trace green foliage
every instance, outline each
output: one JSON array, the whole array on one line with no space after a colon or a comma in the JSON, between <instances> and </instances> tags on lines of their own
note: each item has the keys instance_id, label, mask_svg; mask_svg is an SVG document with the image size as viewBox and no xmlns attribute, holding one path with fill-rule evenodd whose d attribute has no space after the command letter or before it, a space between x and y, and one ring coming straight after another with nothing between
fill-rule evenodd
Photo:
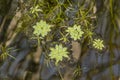
<instances>
[{"instance_id":1,"label":"green foliage","mask_svg":"<svg viewBox=\"0 0 120 80\"><path fill-rule=\"evenodd\" d=\"M66 30L70 35L72 39L77 40L81 38L84 33L81 29L81 26L74 25L73 27L70 27Z\"/></svg>"},{"instance_id":2,"label":"green foliage","mask_svg":"<svg viewBox=\"0 0 120 80\"><path fill-rule=\"evenodd\" d=\"M33 18L34 21L31 23L32 25L36 22L37 23L33 26L34 30L33 33L35 37L38 41L38 46L40 45L40 39L45 41L41 41L42 42L47 43L47 41L51 41L53 44L56 41L60 41L60 44L62 45L56 45L55 48L51 48L48 45L50 44L44 45L48 47L46 49L45 47L46 55L48 55L49 54L50 59L55 59L55 64L57 64L64 59L64 57L68 58L68 54L67 49L69 50L69 48L65 47L67 48L62 47L63 42L64 43L66 44L71 41L68 37L69 35L71 39L72 37L72 40L81 40L81 38L83 43L85 41L83 40L88 40L87 43L90 44L91 44L92 41L94 43L91 45L95 45L92 47L94 47L101 50L104 48L102 47L101 49L101 45L97 44L93 41L93 37L95 33L93 33L93 31L95 24L95 18L91 18L93 17L93 14L91 16L92 10L93 12L92 7L85 9L83 6L78 9L78 11L73 7L68 6L72 4L69 0L61 2L62 1L56 0L51 1L49 0L41 0L37 2L34 2L34 6L30 8L30 15L36 15L36 18ZM68 23L68 19L69 20L67 16L69 16L69 12L72 18L72 12L76 12L76 16L75 17L73 26L69 27L67 21ZM51 25L50 25L46 22L49 22L50 24L54 25L54 26L51 30ZM41 18L41 19L39 19L40 16L38 15L44 15ZM47 50L50 48L51 52L49 53ZM69 11L69 8L73 10L74 11ZM48 21L44 21L43 20L47 20ZM43 44L41 42L41 44L42 46ZM93 5L94 4L90 5L93 6ZM51 32L50 33L50 34L47 33ZM38 21L39 20L41 21ZM80 25L77 25L78 24Z\"/></svg>"},{"instance_id":3,"label":"green foliage","mask_svg":"<svg viewBox=\"0 0 120 80\"><path fill-rule=\"evenodd\" d=\"M65 44L68 40L69 41L67 37L69 34L68 33L64 35L62 32L59 33L63 36L60 38L60 41L63 41Z\"/></svg>"},{"instance_id":4,"label":"green foliage","mask_svg":"<svg viewBox=\"0 0 120 80\"><path fill-rule=\"evenodd\" d=\"M94 39L93 43L93 47L99 50L102 50L104 48L103 41L104 40L98 39Z\"/></svg>"},{"instance_id":5,"label":"green foliage","mask_svg":"<svg viewBox=\"0 0 120 80\"><path fill-rule=\"evenodd\" d=\"M26 29L26 30L31 29L31 31L34 36L32 36L35 40L36 38L38 42L38 48L40 45L45 56L45 60L49 62L50 60L54 60L55 61L55 65L57 65L65 59L69 59L69 56L71 56L67 50L73 50L69 47L70 44L71 46L71 41L80 41L80 45L80 46L83 45L81 50L82 52L82 49L86 48L86 46L92 46L88 44L91 44L96 49L101 50L104 48L103 41L104 40L96 39L93 42L93 36L96 35L93 30L95 29L96 23L96 17L92 14L94 14L93 12L94 2L90 1L90 7L87 8L87 9L83 6L79 7L79 5L75 5L78 6L78 9L71 5L73 4L72 1L68 0L42 0L36 1L38 0L31 0L34 2L31 2L31 3L27 9L29 10L29 9L31 10L25 13L27 14L24 14L22 21L18 26L28 26ZM79 66L73 73L75 77L76 78L80 76L81 74L81 70ZM29 26L30 26L33 25L32 27L33 29L33 33L32 30ZM70 21L74 20L70 23L72 24L69 24L69 20ZM64 45L65 43L66 47L63 47L63 43ZM56 46L54 47L50 47L54 45ZM70 25L74 25L72 26L68 26ZM59 44L55 44L58 43L59 40ZM68 44L69 44L68 47L67 44ZM89 45L84 45L86 44L87 44ZM53 27L51 26L54 25ZM30 32L29 35L31 34ZM71 39L68 38L70 37ZM50 53L49 51L50 48ZM35 22L35 26L34 24ZM31 36L29 37L31 38ZM81 41L79 40L83 40Z\"/></svg>"},{"instance_id":6,"label":"green foliage","mask_svg":"<svg viewBox=\"0 0 120 80\"><path fill-rule=\"evenodd\" d=\"M87 29L85 31L85 37L84 35L85 38L88 37L91 39L92 39L93 33L91 30Z\"/></svg>"},{"instance_id":7,"label":"green foliage","mask_svg":"<svg viewBox=\"0 0 120 80\"><path fill-rule=\"evenodd\" d=\"M59 62L63 60L63 56L65 58L69 58L68 54L67 49L68 48L64 47L60 44L61 45L56 45L55 48L50 48L51 51L49 55L50 59L55 59L56 61L55 63L57 66L58 62Z\"/></svg>"},{"instance_id":8,"label":"green foliage","mask_svg":"<svg viewBox=\"0 0 120 80\"><path fill-rule=\"evenodd\" d=\"M41 36L42 38L46 36L48 33L49 32L51 31L50 27L51 29L51 25L47 24L45 21L41 20L42 21L35 23L37 24L33 26L34 30L33 34L36 36Z\"/></svg>"},{"instance_id":9,"label":"green foliage","mask_svg":"<svg viewBox=\"0 0 120 80\"><path fill-rule=\"evenodd\" d=\"M31 7L30 9L30 13L35 14L36 17L38 17L38 12L42 12L42 11L37 4L35 7Z\"/></svg>"},{"instance_id":10,"label":"green foliage","mask_svg":"<svg viewBox=\"0 0 120 80\"><path fill-rule=\"evenodd\" d=\"M0 55L0 59L4 60L5 59L6 59L8 55L6 54L9 54L5 52Z\"/></svg>"},{"instance_id":11,"label":"green foliage","mask_svg":"<svg viewBox=\"0 0 120 80\"><path fill-rule=\"evenodd\" d=\"M12 48L7 48L3 46L2 46L1 50L2 48L2 54L0 55L0 59L5 60L8 56L14 59L15 59L15 57L9 54L10 50L12 50Z\"/></svg>"},{"instance_id":12,"label":"green foliage","mask_svg":"<svg viewBox=\"0 0 120 80\"><path fill-rule=\"evenodd\" d=\"M80 67L81 66L77 66L73 73L74 75L74 80L76 80L76 78L80 77L82 71Z\"/></svg>"},{"instance_id":13,"label":"green foliage","mask_svg":"<svg viewBox=\"0 0 120 80\"><path fill-rule=\"evenodd\" d=\"M46 59L50 58L51 60L55 60L55 64L58 65L59 62L63 61L64 57L65 58L69 59L69 52L66 50L73 50L69 46L73 40L75 41L78 40L83 40L81 41L80 42L80 46L83 45L81 49L82 52L82 49L86 48L87 45L86 44L91 44L92 42L92 45L95 49L101 50L104 48L103 41L104 40L97 39L93 40L93 36L96 34L93 31L96 25L96 15L93 11L93 7L95 7L95 5L94 0L87 3L90 5L86 6L78 3L78 6L74 1L68 0L27 0L27 2L19 6L23 9L20 11L24 13L23 14L22 17L18 23L16 31L19 32L23 31L23 28L26 34L28 37L27 32L29 35L34 34L35 37L31 36L29 36L30 38L32 37L38 41L38 47L41 46L41 47ZM9 54L10 51L5 48L1 51L4 52L0 55L3 59L9 56L15 58ZM79 66L73 73L77 76L81 74L81 70ZM50 47L51 45L55 45L55 47L51 48ZM66 46L67 47L63 47L62 44L65 44ZM56 44L56 42L58 43L59 40L59 45ZM111 11L113 11L112 8L111 6ZM29 26L33 25L32 28ZM71 39L67 38L70 36ZM54 27L53 27L50 25L54 25ZM84 49L83 51L82 55L84 53ZM69 25L73 25L74 26L69 26ZM112 2L112 1L113 0L109 1ZM29 32L30 29L30 34ZM50 53L49 51L50 48ZM85 2L87 2L86 0ZM35 22L35 26L34 24ZM52 27L52 29L50 28ZM54 42L55 44L53 44ZM67 45L68 43L69 45ZM89 45L90 47L91 45ZM112 4L111 5L112 7ZM112 12L111 13L112 15ZM78 24L80 25L77 25Z\"/></svg>"}]
</instances>

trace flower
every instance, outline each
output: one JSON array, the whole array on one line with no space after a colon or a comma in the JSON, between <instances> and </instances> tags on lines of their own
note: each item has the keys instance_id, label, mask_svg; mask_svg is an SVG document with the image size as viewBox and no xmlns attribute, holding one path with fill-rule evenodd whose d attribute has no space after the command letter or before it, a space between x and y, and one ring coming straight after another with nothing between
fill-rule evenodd
<instances>
[{"instance_id":1,"label":"flower","mask_svg":"<svg viewBox=\"0 0 120 80\"><path fill-rule=\"evenodd\" d=\"M84 32L81 30L80 26L74 25L73 27L69 27L66 31L70 34L71 38L73 38L75 40L80 39L82 36Z\"/></svg>"},{"instance_id":2,"label":"flower","mask_svg":"<svg viewBox=\"0 0 120 80\"><path fill-rule=\"evenodd\" d=\"M55 59L56 61L55 63L57 66L58 62L59 62L63 60L63 57L68 58L69 58L67 50L68 49L64 47L60 44L61 45L56 45L55 48L50 48L51 51L49 55L50 59Z\"/></svg>"},{"instance_id":3,"label":"flower","mask_svg":"<svg viewBox=\"0 0 120 80\"><path fill-rule=\"evenodd\" d=\"M40 36L41 34L41 37L45 37L49 31L51 31L50 27L51 29L51 25L47 24L45 21L41 20L42 21L35 23L37 24L33 26L34 30L33 34L37 36Z\"/></svg>"},{"instance_id":4,"label":"flower","mask_svg":"<svg viewBox=\"0 0 120 80\"><path fill-rule=\"evenodd\" d=\"M97 49L102 50L104 48L103 41L104 40L98 39L94 39L93 43L93 47Z\"/></svg>"}]
</instances>

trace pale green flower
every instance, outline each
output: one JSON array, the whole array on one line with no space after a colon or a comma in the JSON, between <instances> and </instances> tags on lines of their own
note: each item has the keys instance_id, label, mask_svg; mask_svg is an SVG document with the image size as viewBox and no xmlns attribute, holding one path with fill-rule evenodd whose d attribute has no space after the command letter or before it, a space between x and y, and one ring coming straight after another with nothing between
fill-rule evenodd
<instances>
[{"instance_id":1,"label":"pale green flower","mask_svg":"<svg viewBox=\"0 0 120 80\"><path fill-rule=\"evenodd\" d=\"M82 36L84 32L81 30L80 26L74 25L73 27L69 27L66 31L70 34L71 38L73 38L75 40L80 39Z\"/></svg>"},{"instance_id":2,"label":"pale green flower","mask_svg":"<svg viewBox=\"0 0 120 80\"><path fill-rule=\"evenodd\" d=\"M56 61L55 63L57 66L58 62L59 62L63 60L63 57L68 58L69 58L67 50L68 49L64 47L60 44L61 45L56 45L55 48L50 48L51 51L49 55L50 57L50 59L55 59Z\"/></svg>"},{"instance_id":3,"label":"pale green flower","mask_svg":"<svg viewBox=\"0 0 120 80\"><path fill-rule=\"evenodd\" d=\"M42 21L35 23L37 24L33 26L34 30L33 34L37 36L45 37L48 33L49 32L51 31L50 27L51 29L51 25L47 24L45 21L41 20Z\"/></svg>"},{"instance_id":4,"label":"pale green flower","mask_svg":"<svg viewBox=\"0 0 120 80\"><path fill-rule=\"evenodd\" d=\"M93 43L93 47L99 50L102 50L104 48L103 41L104 40L98 39L94 39Z\"/></svg>"}]
</instances>

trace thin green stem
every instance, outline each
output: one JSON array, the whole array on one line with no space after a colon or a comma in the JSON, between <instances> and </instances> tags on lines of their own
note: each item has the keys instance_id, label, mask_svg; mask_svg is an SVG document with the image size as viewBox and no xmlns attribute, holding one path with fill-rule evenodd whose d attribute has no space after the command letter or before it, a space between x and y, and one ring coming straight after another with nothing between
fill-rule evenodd
<instances>
[{"instance_id":1,"label":"thin green stem","mask_svg":"<svg viewBox=\"0 0 120 80\"><path fill-rule=\"evenodd\" d=\"M16 58L8 53L7 54L7 55L14 59L16 59Z\"/></svg>"},{"instance_id":2,"label":"thin green stem","mask_svg":"<svg viewBox=\"0 0 120 80\"><path fill-rule=\"evenodd\" d=\"M61 80L64 80L61 73L59 68L58 67L57 65L57 69L59 74L61 78Z\"/></svg>"},{"instance_id":3,"label":"thin green stem","mask_svg":"<svg viewBox=\"0 0 120 80\"><path fill-rule=\"evenodd\" d=\"M109 6L110 4L110 10L112 18L113 18L113 0L110 0Z\"/></svg>"},{"instance_id":4,"label":"thin green stem","mask_svg":"<svg viewBox=\"0 0 120 80\"><path fill-rule=\"evenodd\" d=\"M40 45L40 40L39 36L37 37L38 43L38 48Z\"/></svg>"}]
</instances>

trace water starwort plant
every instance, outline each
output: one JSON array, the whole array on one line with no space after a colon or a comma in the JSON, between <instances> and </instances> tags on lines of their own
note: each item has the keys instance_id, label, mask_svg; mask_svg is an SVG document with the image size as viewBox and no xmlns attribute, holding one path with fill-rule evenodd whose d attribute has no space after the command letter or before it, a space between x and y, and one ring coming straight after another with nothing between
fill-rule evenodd
<instances>
[{"instance_id":1,"label":"water starwort plant","mask_svg":"<svg viewBox=\"0 0 120 80\"><path fill-rule=\"evenodd\" d=\"M68 54L67 49L68 48L64 47L60 44L61 45L56 45L55 48L50 48L51 51L49 55L50 59L55 59L55 63L57 66L58 62L59 62L63 60L63 58L69 58Z\"/></svg>"},{"instance_id":2,"label":"water starwort plant","mask_svg":"<svg viewBox=\"0 0 120 80\"><path fill-rule=\"evenodd\" d=\"M34 30L33 34L36 36L41 36L42 38L46 36L48 33L49 32L51 31L50 27L51 29L51 25L47 24L45 21L41 20L42 21L35 23L37 24L33 26Z\"/></svg>"},{"instance_id":3,"label":"water starwort plant","mask_svg":"<svg viewBox=\"0 0 120 80\"><path fill-rule=\"evenodd\" d=\"M50 59L54 61L56 65L62 62L62 65L59 65L55 67L58 71L57 74L59 73L61 78L61 80L66 79L70 80L71 79L76 80L82 76L80 75L83 75L81 66L85 66L80 63L80 62L82 58L87 57L87 56L83 54L89 53L90 49L91 51L91 46L93 47L101 53L105 53L101 51L99 51L104 49L104 44L103 40L96 38L98 37L105 38L103 37L108 35L107 34L101 34L100 31L103 30L102 32L107 31L99 28L104 28L101 26L96 26L103 23L104 27L108 30L107 32L109 36L108 36L108 40L110 40L108 43L108 49L111 54L107 56L110 57L110 65L112 70L112 63L114 63L113 59L114 57L113 52L115 51L112 51L120 45L118 44L113 44L113 40L116 40L112 38L114 38L118 39L117 37L119 33L115 31L117 30L119 23L118 25L119 20L118 18L119 8L118 10L116 5L115 8L113 4L118 5L119 0L107 0L104 2L104 0L95 0L97 1L91 0L92 1L88 0L89 1L81 0L79 3L79 0L15 0L19 5L14 6L14 1L10 2L10 0L8 0L9 5L4 9L5 8L1 6L3 5L1 1L4 1L5 5L7 0L0 0L1 5L0 6L0 14L4 10L5 10L5 14L0 15L0 24L1 22L0 29L0 59L7 61L9 61L8 67L5 68L9 68L13 67L9 64L14 64L11 62L16 62L11 59L12 58L17 60L18 59L11 55L12 54L14 49L18 47L19 51L14 53L15 56L18 57L22 55L27 57L21 58L21 60L15 65L19 67L18 68L16 67L17 70L14 72L18 73L21 66L29 57L30 64L26 65L25 67L37 62L38 63L43 58L46 60L42 60L44 64L40 66L36 70L36 65L32 67L33 68L32 72L39 70L39 73L36 75L40 75L41 71L45 72L39 68L41 68L45 66L49 68L51 68L51 62L49 66ZM97 73L96 69L90 70L87 74L96 72L97 74L102 71L102 66L97 66L100 68L97 68ZM31 73L26 76L22 76L18 78L22 79L21 78L29 79L31 75ZM1 72L4 76L4 68L3 71L1 68L0 73L0 80L1 78ZM65 59L71 59L70 63L66 61L62 61ZM88 79L95 75L93 74L89 74L91 75L86 77ZM10 13L6 8L10 6L13 5L10 9ZM110 73L112 77L111 79L115 78L110 69ZM21 50L25 52L25 54L20 53L20 55L16 54L22 51ZM24 51L24 49L30 52L31 53L26 55L26 51ZM0 60L0 65L4 65L4 62ZM55 75L56 79L59 79L59 75ZM99 56L94 56L96 61L98 57ZM73 44L74 41L77 41L77 44ZM28 70L28 72L31 72L31 67ZM64 68L65 72L61 74L61 73ZM102 3L110 3L108 4L110 5L106 5ZM14 74L11 76L20 76L18 75ZM103 66L104 70L108 68ZM11 26L14 29L16 30L11 30ZM7 35L8 32L13 34ZM39 76L39 80L43 79ZM11 23L10 25L6 24L7 23L11 22L9 23ZM28 40L30 39L37 39L35 40ZM112 29L114 25L115 29ZM18 39L22 37L24 39ZM62 46L66 44L66 47ZM9 49L12 47L13 45L13 49ZM36 78L33 73L33 77ZM72 26L67 26L69 25L74 25ZM2 44L6 46L1 46ZM49 47L52 46L55 45L54 47ZM66 75L71 75L70 77ZM18 14L19 13L18 17L16 14ZM12 23L15 23L14 26ZM45 71L49 69L44 68L46 69ZM6 19L10 19L9 21ZM16 32L18 33L14 33L14 31ZM25 43L27 44L23 44L23 42ZM1 12L2 7L3 9ZM104 9L105 7L106 11ZM49 77L48 80L50 80ZM12 20L13 22L10 21ZM48 20L46 21L43 20ZM6 26L5 28L3 27ZM5 78L6 80L6 75ZM64 76L63 78L61 77Z\"/></svg>"},{"instance_id":4,"label":"water starwort plant","mask_svg":"<svg viewBox=\"0 0 120 80\"><path fill-rule=\"evenodd\" d=\"M6 48L6 46L2 46L1 51L2 49L2 54L0 55L0 59L4 60L5 59L9 56L10 57L14 59L17 59L15 57L10 54L10 50L11 52L12 48ZM15 49L14 51L16 51Z\"/></svg>"},{"instance_id":5,"label":"water starwort plant","mask_svg":"<svg viewBox=\"0 0 120 80\"><path fill-rule=\"evenodd\" d=\"M93 43L93 47L99 50L102 50L104 47L103 40L99 39L94 39Z\"/></svg>"},{"instance_id":6,"label":"water starwort plant","mask_svg":"<svg viewBox=\"0 0 120 80\"><path fill-rule=\"evenodd\" d=\"M37 4L35 7L31 7L30 9L30 13L35 14L38 18L38 12L41 12L43 10L39 9L39 6Z\"/></svg>"},{"instance_id":7,"label":"water starwort plant","mask_svg":"<svg viewBox=\"0 0 120 80\"><path fill-rule=\"evenodd\" d=\"M69 27L66 31L69 33L71 38L75 40L77 40L81 38L84 33L81 29L81 28L80 24L79 26L75 25L73 27Z\"/></svg>"}]
</instances>

